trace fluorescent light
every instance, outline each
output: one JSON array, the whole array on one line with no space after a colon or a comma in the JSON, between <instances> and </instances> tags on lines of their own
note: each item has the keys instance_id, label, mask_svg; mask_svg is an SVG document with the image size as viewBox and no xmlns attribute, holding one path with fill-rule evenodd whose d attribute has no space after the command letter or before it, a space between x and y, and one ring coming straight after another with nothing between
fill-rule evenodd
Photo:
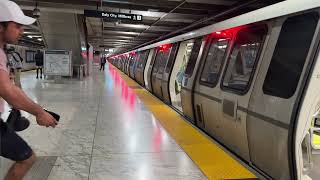
<instances>
[{"instance_id":1,"label":"fluorescent light","mask_svg":"<svg viewBox=\"0 0 320 180\"><path fill-rule=\"evenodd\" d=\"M39 38L36 40L41 41L42 41L42 38Z\"/></svg>"},{"instance_id":2,"label":"fluorescent light","mask_svg":"<svg viewBox=\"0 0 320 180\"><path fill-rule=\"evenodd\" d=\"M29 38L34 38L30 35L26 36Z\"/></svg>"}]
</instances>

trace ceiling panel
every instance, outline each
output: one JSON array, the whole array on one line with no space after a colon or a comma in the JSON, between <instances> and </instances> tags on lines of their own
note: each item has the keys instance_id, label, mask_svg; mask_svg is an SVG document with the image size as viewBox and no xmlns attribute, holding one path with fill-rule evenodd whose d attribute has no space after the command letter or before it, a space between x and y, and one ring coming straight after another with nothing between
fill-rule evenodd
<instances>
[{"instance_id":1,"label":"ceiling panel","mask_svg":"<svg viewBox=\"0 0 320 180\"><path fill-rule=\"evenodd\" d=\"M38 6L41 11L72 12L79 14L83 14L83 9L94 10L100 10L117 13L125 13L138 14L143 16L143 21L138 21L107 19L94 18L90 17L85 18L85 22L88 38L88 43L92 44L97 48L105 46L111 48L121 48L117 50L125 51L129 48L135 47L152 41L159 40L188 31L208 25L208 24L228 18L266 6L281 1L281 0L203 0L102 0L38 0ZM25 10L32 10L35 5L35 0L16 0ZM238 6L242 8L236 9L230 13L219 17L220 18L201 23L197 22L217 15ZM42 31L36 29L39 27L35 25L34 27L29 27L25 30L31 33ZM183 31L178 31L191 25L193 26ZM56 21L63 20L63 17L59 17ZM249 5L241 7L245 3ZM248 2L252 2L250 5Z\"/></svg>"}]
</instances>

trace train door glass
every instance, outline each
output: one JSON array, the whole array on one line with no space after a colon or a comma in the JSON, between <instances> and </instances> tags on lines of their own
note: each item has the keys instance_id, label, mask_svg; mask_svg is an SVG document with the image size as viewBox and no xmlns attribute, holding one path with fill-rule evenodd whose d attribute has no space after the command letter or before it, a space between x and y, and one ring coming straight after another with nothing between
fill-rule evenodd
<instances>
[{"instance_id":1,"label":"train door glass","mask_svg":"<svg viewBox=\"0 0 320 180\"><path fill-rule=\"evenodd\" d=\"M157 56L156 60L156 64L155 67L156 65L158 69L158 73L161 74L164 72L167 61L170 54L170 50L160 50Z\"/></svg>"},{"instance_id":2,"label":"train door glass","mask_svg":"<svg viewBox=\"0 0 320 180\"><path fill-rule=\"evenodd\" d=\"M206 85L210 87L214 87L217 84L219 77L224 58L228 43L229 39L220 39L218 40L213 40L208 51L203 68L203 70L201 74L200 83Z\"/></svg>"},{"instance_id":3,"label":"train door glass","mask_svg":"<svg viewBox=\"0 0 320 180\"><path fill-rule=\"evenodd\" d=\"M134 73L135 73L135 77L136 79L139 83L139 84L144 86L144 70L146 62L149 52L149 50L144 50L146 51L139 52L139 60L137 62L136 69Z\"/></svg>"},{"instance_id":4,"label":"train door glass","mask_svg":"<svg viewBox=\"0 0 320 180\"><path fill-rule=\"evenodd\" d=\"M151 81L152 79L152 85L153 91L157 96L162 97L161 82L162 84L162 76L165 70L166 65L172 48L171 44L169 47L169 45L164 47L159 47L159 49L156 56L153 69L152 72L152 76Z\"/></svg>"},{"instance_id":5,"label":"train door glass","mask_svg":"<svg viewBox=\"0 0 320 180\"><path fill-rule=\"evenodd\" d=\"M194 96L193 91L194 80L196 76L196 70L194 69L197 69L200 63L200 58L197 58L202 54L204 47L205 41L203 41L203 37L200 37L196 39L195 38L194 42L190 57L184 70L181 87L181 91L180 95L181 97L182 111L189 121L194 124L195 122L193 107Z\"/></svg>"},{"instance_id":6,"label":"train door glass","mask_svg":"<svg viewBox=\"0 0 320 180\"><path fill-rule=\"evenodd\" d=\"M177 55L175 64L173 68L170 83L170 96L172 104L177 109L182 112L181 97L181 89L182 81L186 67L188 63L193 47L194 43L194 40L189 40L191 41L186 41L181 43Z\"/></svg>"},{"instance_id":7,"label":"train door glass","mask_svg":"<svg viewBox=\"0 0 320 180\"><path fill-rule=\"evenodd\" d=\"M256 28L254 29L246 30L238 32L233 49L229 57L228 64L224 77L223 82L223 87L231 89L237 91L241 93L245 92L248 88L253 72L255 63L257 59L257 56L266 33L266 28Z\"/></svg>"},{"instance_id":8,"label":"train door glass","mask_svg":"<svg viewBox=\"0 0 320 180\"><path fill-rule=\"evenodd\" d=\"M135 63L136 59L135 56L136 58L135 54L131 54L133 55L130 55L130 58L128 70L129 70L128 73L131 78L133 76L131 76L133 68L133 67Z\"/></svg>"},{"instance_id":9,"label":"train door glass","mask_svg":"<svg viewBox=\"0 0 320 180\"><path fill-rule=\"evenodd\" d=\"M264 40L267 34L267 25L252 25L238 31L235 38L231 51L228 58L221 85L222 90L221 94L222 98L222 107L220 111L221 122L224 130L233 133L226 133L223 137L227 146L246 160L250 160L246 129L247 113L246 109L248 108L251 92L249 92L250 84L251 84L260 53L264 44Z\"/></svg>"},{"instance_id":10,"label":"train door glass","mask_svg":"<svg viewBox=\"0 0 320 180\"><path fill-rule=\"evenodd\" d=\"M158 50L158 48L153 48L150 53L148 59L149 63L147 71L145 74L146 76L145 75L146 83L145 81L146 87L147 89L152 92L152 79L151 81L152 77L152 73L155 61L155 58L157 54Z\"/></svg>"}]
</instances>

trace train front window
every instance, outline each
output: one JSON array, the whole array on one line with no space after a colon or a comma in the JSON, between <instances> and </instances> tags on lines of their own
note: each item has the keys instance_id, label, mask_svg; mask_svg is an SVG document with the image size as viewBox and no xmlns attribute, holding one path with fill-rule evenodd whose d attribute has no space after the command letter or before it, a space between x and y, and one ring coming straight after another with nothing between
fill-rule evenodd
<instances>
[{"instance_id":1,"label":"train front window","mask_svg":"<svg viewBox=\"0 0 320 180\"><path fill-rule=\"evenodd\" d=\"M216 85L218 81L222 65L223 65L225 55L226 51L229 41L229 39L217 39L219 40L214 39L211 44L206 57L205 62L201 76L200 82L204 83L204 85L212 86L212 87Z\"/></svg>"},{"instance_id":2,"label":"train front window","mask_svg":"<svg viewBox=\"0 0 320 180\"><path fill-rule=\"evenodd\" d=\"M223 81L223 87L235 90L239 92L245 92L248 88L250 81L254 72L254 67L258 58L259 50L260 50L267 32L267 30L264 25L263 27L255 27L242 30L237 33L236 39L232 50L230 56L229 54L227 69L226 69Z\"/></svg>"}]
</instances>

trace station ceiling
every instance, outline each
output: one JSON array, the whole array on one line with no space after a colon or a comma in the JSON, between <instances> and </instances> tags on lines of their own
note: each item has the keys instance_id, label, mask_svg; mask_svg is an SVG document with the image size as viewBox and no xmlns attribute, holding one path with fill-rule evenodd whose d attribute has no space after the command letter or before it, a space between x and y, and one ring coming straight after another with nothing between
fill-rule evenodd
<instances>
[{"instance_id":1,"label":"station ceiling","mask_svg":"<svg viewBox=\"0 0 320 180\"><path fill-rule=\"evenodd\" d=\"M38 0L38 8L42 11L67 12L80 14L84 14L84 9L89 10L96 10L117 13L122 13L142 15L142 21L123 20L108 18L104 18L86 17L84 22L86 26L88 43L92 44L97 49L114 49L119 52L128 50L183 33L195 29L232 17L257 9L279 2L280 0L102 0ZM32 10L35 6L36 0L16 0L16 2L26 10L27 14L32 14ZM33 31L35 35L41 35L41 29L36 24L27 28L26 32ZM42 42L25 34L24 41L33 41L45 44L45 40Z\"/></svg>"}]
</instances>

